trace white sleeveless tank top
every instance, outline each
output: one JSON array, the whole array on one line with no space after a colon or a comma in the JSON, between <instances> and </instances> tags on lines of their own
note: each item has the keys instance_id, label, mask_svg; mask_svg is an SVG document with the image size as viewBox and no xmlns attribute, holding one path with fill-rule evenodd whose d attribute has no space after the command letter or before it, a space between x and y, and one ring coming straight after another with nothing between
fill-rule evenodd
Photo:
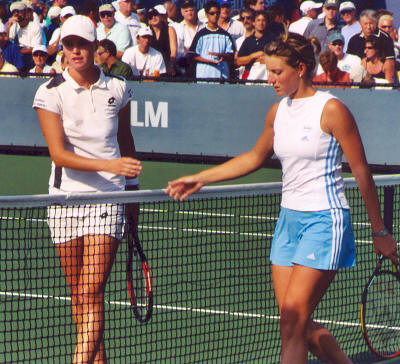
<instances>
[{"instance_id":1,"label":"white sleeveless tank top","mask_svg":"<svg viewBox=\"0 0 400 364\"><path fill-rule=\"evenodd\" d=\"M327 92L317 91L314 96L297 99L283 98L279 104L274 123L274 150L282 165L283 176L282 207L302 211L315 211L336 208L349 208L344 192L344 185L341 173L343 152L337 140L331 135L321 130L320 122L323 109L327 101L335 97Z\"/></svg>"}]
</instances>

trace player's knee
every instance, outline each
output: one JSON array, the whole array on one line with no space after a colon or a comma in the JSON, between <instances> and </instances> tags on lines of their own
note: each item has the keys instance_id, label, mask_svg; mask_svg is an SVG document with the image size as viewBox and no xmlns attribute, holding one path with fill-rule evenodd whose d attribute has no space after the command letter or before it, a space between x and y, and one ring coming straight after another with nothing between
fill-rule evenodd
<instances>
[{"instance_id":1,"label":"player's knee","mask_svg":"<svg viewBox=\"0 0 400 364\"><path fill-rule=\"evenodd\" d=\"M78 303L81 305L90 304L88 305L100 303L103 301L103 288L102 290L103 285L99 284L92 284L88 283L90 284L83 284L79 286L79 288L77 296Z\"/></svg>"},{"instance_id":2,"label":"player's knee","mask_svg":"<svg viewBox=\"0 0 400 364\"><path fill-rule=\"evenodd\" d=\"M287 305L282 307L281 312L280 323L280 327L281 335L283 339L289 339L294 336L299 335L303 335L306 330L306 320L303 319L301 314L297 308L293 305Z\"/></svg>"}]
</instances>

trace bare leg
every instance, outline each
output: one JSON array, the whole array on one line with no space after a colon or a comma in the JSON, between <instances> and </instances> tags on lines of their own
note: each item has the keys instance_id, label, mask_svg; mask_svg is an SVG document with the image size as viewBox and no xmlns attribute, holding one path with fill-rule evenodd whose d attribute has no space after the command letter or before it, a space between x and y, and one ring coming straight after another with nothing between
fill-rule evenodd
<instances>
[{"instance_id":1,"label":"bare leg","mask_svg":"<svg viewBox=\"0 0 400 364\"><path fill-rule=\"evenodd\" d=\"M306 363L308 349L325 362L331 364L347 364L352 362L349 359L343 352L330 332L320 324L314 322L311 318L312 313L325 292L337 271L324 271L297 265L292 267L272 265L272 270L275 293L281 313L282 358L282 364L291 363Z\"/></svg>"},{"instance_id":2,"label":"bare leg","mask_svg":"<svg viewBox=\"0 0 400 364\"><path fill-rule=\"evenodd\" d=\"M57 247L62 265L66 274L67 280L71 288L72 298L72 309L74 318L77 328L77 343L73 363L107 363L103 339L104 323L104 290L114 259L118 246L118 240L108 236L98 235L96 236L86 236L82 239L63 244Z\"/></svg>"}]
</instances>

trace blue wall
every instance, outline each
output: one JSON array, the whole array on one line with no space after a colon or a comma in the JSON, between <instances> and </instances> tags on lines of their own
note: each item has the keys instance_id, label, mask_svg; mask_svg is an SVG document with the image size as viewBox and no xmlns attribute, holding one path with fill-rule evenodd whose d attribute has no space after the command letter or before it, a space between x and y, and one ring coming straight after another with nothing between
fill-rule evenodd
<instances>
[{"instance_id":1,"label":"blue wall","mask_svg":"<svg viewBox=\"0 0 400 364\"><path fill-rule=\"evenodd\" d=\"M266 111L278 99L272 87L264 85L206 84L153 82L133 82L129 83L134 93L131 109L131 123L137 149L139 152L217 156L222 157L235 155L245 151L252 147L263 129ZM349 88L345 89L335 88L329 90L347 104L356 118L365 147L369 163L376 164L400 165L400 102L399 91ZM1 122L0 145L21 146L45 146L36 113L31 107L36 88L44 80L0 78L0 108Z\"/></svg>"}]
</instances>

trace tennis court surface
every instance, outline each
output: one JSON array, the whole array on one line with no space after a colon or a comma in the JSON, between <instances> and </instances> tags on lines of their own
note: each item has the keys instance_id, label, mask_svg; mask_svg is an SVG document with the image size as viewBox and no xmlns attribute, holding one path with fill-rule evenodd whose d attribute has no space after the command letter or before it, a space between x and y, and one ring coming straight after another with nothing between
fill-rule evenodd
<instances>
[{"instance_id":1,"label":"tennis court surface","mask_svg":"<svg viewBox=\"0 0 400 364\"><path fill-rule=\"evenodd\" d=\"M47 206L54 204L66 205L140 202L139 235L151 269L154 297L153 317L145 325L136 320L130 306L125 277L127 244L122 241L106 290L106 320L105 339L109 363L278 363L280 354L279 315L273 295L268 257L270 244L280 205L280 183L204 188L202 192L184 202L174 202L160 190L50 198L46 196L0 198L1 229L0 286L0 363L70 363L73 355L76 335L71 315L71 302L68 290L47 225ZM340 272L313 316L332 331L346 353L357 363L374 363L380 360L371 354L364 341L359 322L359 307L362 290L377 261L372 245L369 223L359 193L352 180L346 180L346 193L352 208L352 218L357 244L357 266ZM400 176L376 178L381 201L389 188L394 192L394 200L386 214L393 215L394 237L399 238L400 212ZM309 363L318 363L316 359L310 356Z\"/></svg>"}]
</instances>

